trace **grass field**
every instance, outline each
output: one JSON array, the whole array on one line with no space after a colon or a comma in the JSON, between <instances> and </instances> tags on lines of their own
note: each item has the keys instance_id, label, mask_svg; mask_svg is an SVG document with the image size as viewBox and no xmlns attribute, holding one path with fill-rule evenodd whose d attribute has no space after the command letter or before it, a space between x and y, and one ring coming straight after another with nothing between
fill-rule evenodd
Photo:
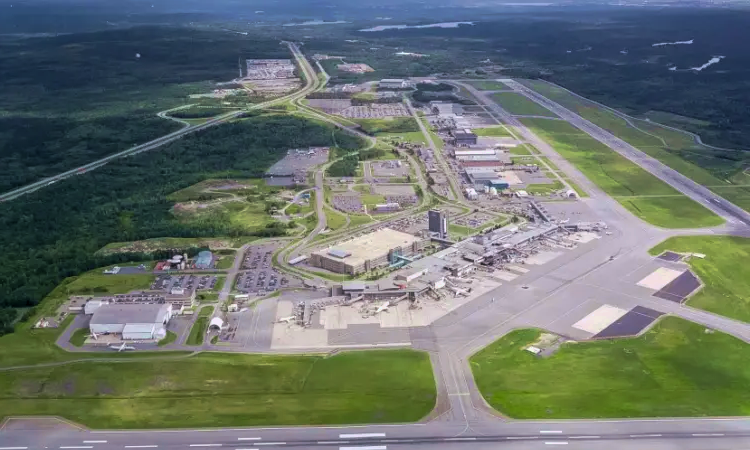
<instances>
[{"instance_id":1,"label":"grass field","mask_svg":"<svg viewBox=\"0 0 750 450\"><path fill-rule=\"evenodd\" d=\"M350 222L349 228L352 228L373 222L373 221L369 216L360 214L349 214Z\"/></svg>"},{"instance_id":2,"label":"grass field","mask_svg":"<svg viewBox=\"0 0 750 450\"><path fill-rule=\"evenodd\" d=\"M119 242L108 244L97 252L102 254L124 252L151 252L155 250L196 247L198 248L207 247L213 250L217 250L231 248L237 248L246 243L258 239L257 237L226 238L218 237L214 238L158 238L139 241L123 242Z\"/></svg>"},{"instance_id":3,"label":"grass field","mask_svg":"<svg viewBox=\"0 0 750 450\"><path fill-rule=\"evenodd\" d=\"M531 184L527 185L524 189L529 193L538 194L546 194L563 189L564 186L559 180L555 179L553 183L545 184Z\"/></svg>"},{"instance_id":4,"label":"grass field","mask_svg":"<svg viewBox=\"0 0 750 450\"><path fill-rule=\"evenodd\" d=\"M198 316L191 329L186 342L185 340L186 345L195 346L203 344L208 326L210 317L214 310L214 306L203 306L200 310Z\"/></svg>"},{"instance_id":5,"label":"grass field","mask_svg":"<svg viewBox=\"0 0 750 450\"><path fill-rule=\"evenodd\" d=\"M650 250L651 254L657 255L666 250L670 250L683 253L702 253L706 255L706 259L690 258L689 263L693 271L704 282L704 287L688 300L688 305L746 322L750 322L750 268L745 264L750 258L750 239L738 237L722 236L682 236L668 239Z\"/></svg>"},{"instance_id":6,"label":"grass field","mask_svg":"<svg viewBox=\"0 0 750 450\"><path fill-rule=\"evenodd\" d=\"M732 175L740 173L741 167L729 160L715 157L712 150L695 142L690 134L662 127L652 122L644 120L632 119L630 125L626 120L588 100L577 97L558 87L539 81L523 80L524 84L626 141L635 147L681 173L696 182L705 186L746 210L750 210L750 187L735 187L725 191L722 186L731 186L734 181ZM700 125L702 121L662 112L650 112L645 116L655 121L678 127L682 124ZM748 184L742 180L735 184Z\"/></svg>"},{"instance_id":7,"label":"grass field","mask_svg":"<svg viewBox=\"0 0 750 450\"><path fill-rule=\"evenodd\" d=\"M330 208L326 208L325 212L326 218L326 223L328 228L335 231L340 229L346 226L346 216L339 213Z\"/></svg>"},{"instance_id":8,"label":"grass field","mask_svg":"<svg viewBox=\"0 0 750 450\"><path fill-rule=\"evenodd\" d=\"M478 136L499 137L510 137L511 135L509 131L502 125L497 125L499 126L495 126L480 128L475 128L471 130Z\"/></svg>"},{"instance_id":9,"label":"grass field","mask_svg":"<svg viewBox=\"0 0 750 450\"><path fill-rule=\"evenodd\" d=\"M722 416L742 416L750 414L750 394L747 387L750 382L750 346L735 338L718 332L707 334L704 327L675 317L666 317L639 338L564 344L554 355L540 359L523 349L538 339L540 331L533 329L516 330L475 354L470 361L478 387L491 406L512 417L521 419Z\"/></svg>"},{"instance_id":10,"label":"grass field","mask_svg":"<svg viewBox=\"0 0 750 450\"><path fill-rule=\"evenodd\" d=\"M220 259L219 260L216 264L216 268L219 269L230 269L232 266L235 260L235 254L230 254L232 255L221 255Z\"/></svg>"},{"instance_id":11,"label":"grass field","mask_svg":"<svg viewBox=\"0 0 750 450\"><path fill-rule=\"evenodd\" d=\"M82 363L50 368L28 369L0 373L0 421L3 414L24 415L58 415L94 428L154 428L283 425L310 425L417 421L431 411L436 399L434 380L427 354L408 350L384 350L379 351L342 353L328 358L320 356L269 356L211 353L167 362L156 360L127 363Z\"/></svg>"},{"instance_id":12,"label":"grass field","mask_svg":"<svg viewBox=\"0 0 750 450\"><path fill-rule=\"evenodd\" d=\"M476 233L477 230L469 227L453 224L449 224L448 229L450 236L456 238L464 238Z\"/></svg>"},{"instance_id":13,"label":"grass field","mask_svg":"<svg viewBox=\"0 0 750 450\"><path fill-rule=\"evenodd\" d=\"M71 335L69 342L73 345L77 347L82 347L85 343L86 338L90 334L90 330L87 328L81 328L74 331Z\"/></svg>"},{"instance_id":14,"label":"grass field","mask_svg":"<svg viewBox=\"0 0 750 450\"><path fill-rule=\"evenodd\" d=\"M469 81L466 83L480 90L505 90L509 89L508 86L501 82L492 80L476 80L472 81Z\"/></svg>"},{"instance_id":15,"label":"grass field","mask_svg":"<svg viewBox=\"0 0 750 450\"><path fill-rule=\"evenodd\" d=\"M684 196L670 186L583 132L566 122L526 118L521 121L553 146L557 152L573 164L604 191L615 198L636 216L652 224L666 228L694 228L720 225L723 221L703 206Z\"/></svg>"},{"instance_id":16,"label":"grass field","mask_svg":"<svg viewBox=\"0 0 750 450\"><path fill-rule=\"evenodd\" d=\"M500 92L491 95L492 99L508 112L515 115L526 115L535 116L558 117L552 112L520 94L513 92Z\"/></svg>"},{"instance_id":17,"label":"grass field","mask_svg":"<svg viewBox=\"0 0 750 450\"><path fill-rule=\"evenodd\" d=\"M177 334L171 331L167 331L167 332L166 336L157 343L158 346L165 346L171 344L175 342L177 338Z\"/></svg>"},{"instance_id":18,"label":"grass field","mask_svg":"<svg viewBox=\"0 0 750 450\"><path fill-rule=\"evenodd\" d=\"M90 294L111 294L126 293L133 290L148 289L154 280L156 275L150 274L116 275L106 275L102 273L102 269L97 269L83 274L65 286L67 295Z\"/></svg>"}]
</instances>

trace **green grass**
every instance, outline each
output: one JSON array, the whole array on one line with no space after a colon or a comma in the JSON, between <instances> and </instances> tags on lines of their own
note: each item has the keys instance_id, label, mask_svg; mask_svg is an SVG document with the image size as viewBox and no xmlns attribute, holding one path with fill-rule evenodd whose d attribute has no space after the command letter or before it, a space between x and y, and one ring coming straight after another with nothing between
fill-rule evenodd
<instances>
[{"instance_id":1,"label":"green grass","mask_svg":"<svg viewBox=\"0 0 750 450\"><path fill-rule=\"evenodd\" d=\"M750 396L747 387L750 382L750 346L735 338L718 332L707 334L703 326L668 316L639 338L564 344L552 357L538 358L523 349L537 340L540 331L532 329L516 330L474 355L470 361L478 387L491 406L512 417L521 419L722 416L742 416L750 414Z\"/></svg>"},{"instance_id":2,"label":"green grass","mask_svg":"<svg viewBox=\"0 0 750 450\"><path fill-rule=\"evenodd\" d=\"M389 133L406 133L419 131L418 125L415 119L410 117L404 117L402 118L380 119L352 119L351 121L359 124L363 131L368 134Z\"/></svg>"},{"instance_id":3,"label":"green grass","mask_svg":"<svg viewBox=\"0 0 750 450\"><path fill-rule=\"evenodd\" d=\"M175 342L177 338L177 334L171 331L167 331L167 333L165 337L159 341L157 345L161 347L161 346L165 346L171 344Z\"/></svg>"},{"instance_id":4,"label":"green grass","mask_svg":"<svg viewBox=\"0 0 750 450\"><path fill-rule=\"evenodd\" d=\"M722 236L681 236L668 239L650 250L651 254L656 255L668 250L684 253L702 253L706 255L706 259L692 258L688 261L691 268L705 286L687 301L690 306L746 322L750 322L750 268L746 263L750 258L750 239L738 237Z\"/></svg>"},{"instance_id":5,"label":"green grass","mask_svg":"<svg viewBox=\"0 0 750 450\"><path fill-rule=\"evenodd\" d=\"M542 183L538 184L531 184L527 185L524 189L529 193L538 194L546 194L563 189L564 185L558 180L553 181L555 182L546 184Z\"/></svg>"},{"instance_id":6,"label":"green grass","mask_svg":"<svg viewBox=\"0 0 750 450\"><path fill-rule=\"evenodd\" d=\"M388 141L392 140L396 143L401 142L407 142L411 143L420 144L418 143L426 144L426 140L423 135L419 130L414 132L392 133L378 133L377 136L379 140L383 140Z\"/></svg>"},{"instance_id":7,"label":"green grass","mask_svg":"<svg viewBox=\"0 0 750 450\"><path fill-rule=\"evenodd\" d=\"M360 214L349 214L350 222L349 228L353 228L373 222L373 221L369 216Z\"/></svg>"},{"instance_id":8,"label":"green grass","mask_svg":"<svg viewBox=\"0 0 750 450\"><path fill-rule=\"evenodd\" d=\"M371 194L367 193L360 196L360 201L366 205L383 204L386 202L385 196L378 194Z\"/></svg>"},{"instance_id":9,"label":"green grass","mask_svg":"<svg viewBox=\"0 0 750 450\"><path fill-rule=\"evenodd\" d=\"M237 248L246 243L259 238L255 237L249 237L233 238L217 237L215 238L158 238L139 241L123 242L110 243L98 251L98 253L139 252L151 252L155 250L165 250L179 248L202 247L207 247L212 250L216 250L224 248Z\"/></svg>"},{"instance_id":10,"label":"green grass","mask_svg":"<svg viewBox=\"0 0 750 450\"><path fill-rule=\"evenodd\" d=\"M510 132L502 125L495 126L480 128L475 128L471 130L478 136L501 137L511 137Z\"/></svg>"},{"instance_id":11,"label":"green grass","mask_svg":"<svg viewBox=\"0 0 750 450\"><path fill-rule=\"evenodd\" d=\"M734 162L716 157L711 149L696 143L690 134L662 127L655 123L636 119L631 120L635 127L611 111L603 108L592 102L575 96L558 87L539 81L523 80L524 84L573 111L624 140L642 151L681 173L694 181L707 187L719 195L745 209L750 211L750 188L744 187L731 191L722 190L721 186L731 186L731 174L738 173L741 168ZM650 112L645 115L655 121L678 127L682 125L703 126L706 122L662 112Z\"/></svg>"},{"instance_id":12,"label":"green grass","mask_svg":"<svg viewBox=\"0 0 750 450\"><path fill-rule=\"evenodd\" d=\"M476 229L464 226L453 224L449 224L448 229L450 235L455 238L464 238L476 233L477 231Z\"/></svg>"},{"instance_id":13,"label":"green grass","mask_svg":"<svg viewBox=\"0 0 750 450\"><path fill-rule=\"evenodd\" d=\"M93 428L124 429L286 425L307 425L404 422L417 421L429 413L435 404L436 396L434 380L427 354L410 350L384 350L364 352L346 352L331 357L315 356L284 356L207 353L172 361L145 361L122 363L83 363L52 368L27 369L0 373L0 421L4 414L23 415L58 415Z\"/></svg>"},{"instance_id":14,"label":"green grass","mask_svg":"<svg viewBox=\"0 0 750 450\"><path fill-rule=\"evenodd\" d=\"M133 290L137 290L148 289L154 280L156 275L150 274L116 275L104 275L101 268L83 274L68 284L65 290L67 295L92 294L100 295L126 293Z\"/></svg>"},{"instance_id":15,"label":"green grass","mask_svg":"<svg viewBox=\"0 0 750 450\"><path fill-rule=\"evenodd\" d=\"M515 115L526 115L552 117L557 117L554 113L520 94L513 92L500 92L491 95L492 99L508 112Z\"/></svg>"},{"instance_id":16,"label":"green grass","mask_svg":"<svg viewBox=\"0 0 750 450\"><path fill-rule=\"evenodd\" d=\"M466 83L480 90L490 90L488 91L497 90L505 90L509 89L508 86L501 82L492 80L473 80Z\"/></svg>"},{"instance_id":17,"label":"green grass","mask_svg":"<svg viewBox=\"0 0 750 450\"><path fill-rule=\"evenodd\" d=\"M560 170L558 166L552 162L549 158L544 156L540 156L539 159L540 159L546 163L552 170L558 171Z\"/></svg>"},{"instance_id":18,"label":"green grass","mask_svg":"<svg viewBox=\"0 0 750 450\"><path fill-rule=\"evenodd\" d=\"M191 329L186 342L187 345L194 346L202 345L205 337L209 322L209 319L214 310L214 306L203 306L200 310L198 316Z\"/></svg>"},{"instance_id":19,"label":"green grass","mask_svg":"<svg viewBox=\"0 0 750 450\"><path fill-rule=\"evenodd\" d=\"M84 345L87 338L90 333L89 328L79 328L74 331L71 335L69 342L73 345L77 347L81 347Z\"/></svg>"},{"instance_id":20,"label":"green grass","mask_svg":"<svg viewBox=\"0 0 750 450\"><path fill-rule=\"evenodd\" d=\"M667 228L693 228L715 226L723 223L722 219L701 205L682 195L673 188L604 145L566 122L524 118L520 120L553 146L557 152L573 164L604 191L616 199L638 217L652 224Z\"/></svg>"},{"instance_id":21,"label":"green grass","mask_svg":"<svg viewBox=\"0 0 750 450\"><path fill-rule=\"evenodd\" d=\"M327 207L325 211L326 219L326 223L328 228L332 230L338 230L346 226L346 216L338 213Z\"/></svg>"},{"instance_id":22,"label":"green grass","mask_svg":"<svg viewBox=\"0 0 750 450\"><path fill-rule=\"evenodd\" d=\"M235 260L235 254L231 254L233 255L222 255L221 257L216 264L216 268L224 270L229 269L231 268Z\"/></svg>"}]
</instances>

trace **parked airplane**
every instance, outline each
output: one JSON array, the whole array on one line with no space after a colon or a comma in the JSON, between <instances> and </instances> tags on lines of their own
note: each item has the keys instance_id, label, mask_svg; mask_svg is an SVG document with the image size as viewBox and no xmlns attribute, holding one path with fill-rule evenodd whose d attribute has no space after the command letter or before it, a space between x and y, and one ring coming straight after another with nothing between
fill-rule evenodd
<instances>
[{"instance_id":1,"label":"parked airplane","mask_svg":"<svg viewBox=\"0 0 750 450\"><path fill-rule=\"evenodd\" d=\"M118 352L126 351L131 350L136 350L136 348L135 347L126 345L126 343L121 343L123 344L119 346L115 345L110 345L109 348Z\"/></svg>"},{"instance_id":2,"label":"parked airplane","mask_svg":"<svg viewBox=\"0 0 750 450\"><path fill-rule=\"evenodd\" d=\"M94 339L94 340L98 340L98 335L93 331L91 331L91 333L85 337L90 337Z\"/></svg>"},{"instance_id":3,"label":"parked airplane","mask_svg":"<svg viewBox=\"0 0 750 450\"><path fill-rule=\"evenodd\" d=\"M390 306L390 302L388 301L387 301L378 306L376 313L387 311Z\"/></svg>"}]
</instances>

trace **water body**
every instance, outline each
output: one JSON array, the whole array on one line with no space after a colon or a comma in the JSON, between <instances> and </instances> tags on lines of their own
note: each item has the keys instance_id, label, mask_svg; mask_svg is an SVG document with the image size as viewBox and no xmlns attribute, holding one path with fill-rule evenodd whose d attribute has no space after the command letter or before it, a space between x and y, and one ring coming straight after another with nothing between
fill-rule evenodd
<instances>
[{"instance_id":1,"label":"water body","mask_svg":"<svg viewBox=\"0 0 750 450\"><path fill-rule=\"evenodd\" d=\"M315 20L312 20L299 23L291 23L283 24L284 27L301 26L314 26L321 25L340 24L351 23L343 20L331 21Z\"/></svg>"},{"instance_id":2,"label":"water body","mask_svg":"<svg viewBox=\"0 0 750 450\"><path fill-rule=\"evenodd\" d=\"M405 29L436 28L456 28L462 25L474 25L476 22L444 22L440 23L437 23L421 25L382 25L360 30L358 31L367 32L372 32L383 31L391 29Z\"/></svg>"},{"instance_id":3,"label":"water body","mask_svg":"<svg viewBox=\"0 0 750 450\"><path fill-rule=\"evenodd\" d=\"M652 47L666 46L671 45L689 45L694 43L693 39L685 41L665 42L652 44Z\"/></svg>"}]
</instances>

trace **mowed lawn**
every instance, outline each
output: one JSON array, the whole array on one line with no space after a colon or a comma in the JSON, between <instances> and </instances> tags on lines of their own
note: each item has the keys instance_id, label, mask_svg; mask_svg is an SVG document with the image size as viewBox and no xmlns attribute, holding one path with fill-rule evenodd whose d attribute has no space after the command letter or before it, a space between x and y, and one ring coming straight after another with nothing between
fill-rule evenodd
<instances>
[{"instance_id":1,"label":"mowed lawn","mask_svg":"<svg viewBox=\"0 0 750 450\"><path fill-rule=\"evenodd\" d=\"M718 332L706 333L705 327L673 317L666 317L639 338L564 344L556 353L547 358L538 358L523 349L538 339L541 332L535 329L516 330L475 354L470 361L478 388L492 407L514 418L532 419L561 418L689 417L704 416L743 416L750 413L750 346L736 338Z\"/></svg>"},{"instance_id":2,"label":"mowed lawn","mask_svg":"<svg viewBox=\"0 0 750 450\"><path fill-rule=\"evenodd\" d=\"M478 128L471 129L477 136L496 137L510 137L512 136L506 127L502 125L494 126Z\"/></svg>"},{"instance_id":3,"label":"mowed lawn","mask_svg":"<svg viewBox=\"0 0 750 450\"><path fill-rule=\"evenodd\" d=\"M151 428L378 423L416 421L428 414L435 405L436 391L428 354L409 350L386 350L342 353L328 358L320 356L277 356L207 353L172 361L156 360L110 363L104 362L71 364L63 366L0 372L0 422L4 415L58 415L93 428Z\"/></svg>"},{"instance_id":4,"label":"mowed lawn","mask_svg":"<svg viewBox=\"0 0 750 450\"><path fill-rule=\"evenodd\" d=\"M491 80L473 80L471 81L465 82L477 89L482 90L494 91L495 90L507 90L510 88L503 83L499 81Z\"/></svg>"},{"instance_id":5,"label":"mowed lawn","mask_svg":"<svg viewBox=\"0 0 750 450\"><path fill-rule=\"evenodd\" d=\"M553 146L556 151L573 164L593 182L609 195L613 197L632 213L647 222L665 228L696 228L720 225L724 221L709 210L685 196L673 188L593 138L564 121L551 121L544 119L525 118L520 120L535 133Z\"/></svg>"},{"instance_id":6,"label":"mowed lawn","mask_svg":"<svg viewBox=\"0 0 750 450\"><path fill-rule=\"evenodd\" d=\"M706 255L705 259L692 257L689 261L690 266L694 272L704 283L704 287L687 301L690 306L746 322L750 322L750 268L747 264L750 259L750 239L730 236L682 236L670 238L651 249L650 253L656 255L668 250L683 253L701 253Z\"/></svg>"},{"instance_id":7,"label":"mowed lawn","mask_svg":"<svg viewBox=\"0 0 750 450\"><path fill-rule=\"evenodd\" d=\"M491 95L492 99L508 112L514 115L545 116L546 117L558 117L553 112L538 104L522 95L515 92L499 92Z\"/></svg>"}]
</instances>

